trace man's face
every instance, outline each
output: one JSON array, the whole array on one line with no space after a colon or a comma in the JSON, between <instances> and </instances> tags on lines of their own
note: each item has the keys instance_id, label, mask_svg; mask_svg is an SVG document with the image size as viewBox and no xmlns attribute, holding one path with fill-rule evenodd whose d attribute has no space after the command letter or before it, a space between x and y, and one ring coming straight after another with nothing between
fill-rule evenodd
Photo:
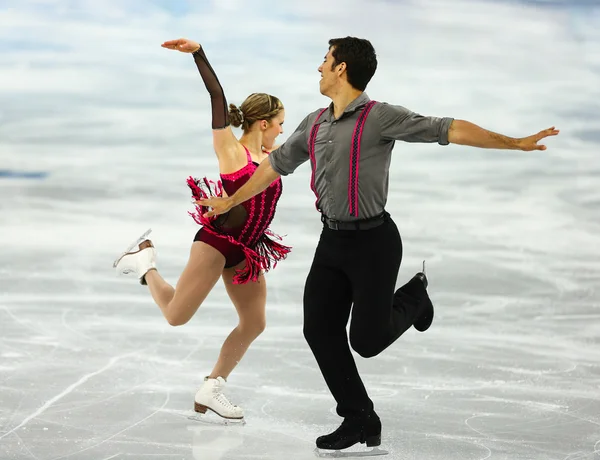
<instances>
[{"instance_id":1,"label":"man's face","mask_svg":"<svg viewBox=\"0 0 600 460\"><path fill-rule=\"evenodd\" d=\"M324 59L324 62L319 66L318 70L321 74L321 79L319 85L321 94L326 95L337 82L338 78L337 66L332 71L333 64L335 60L332 54L333 47L329 49L329 50Z\"/></svg>"}]
</instances>

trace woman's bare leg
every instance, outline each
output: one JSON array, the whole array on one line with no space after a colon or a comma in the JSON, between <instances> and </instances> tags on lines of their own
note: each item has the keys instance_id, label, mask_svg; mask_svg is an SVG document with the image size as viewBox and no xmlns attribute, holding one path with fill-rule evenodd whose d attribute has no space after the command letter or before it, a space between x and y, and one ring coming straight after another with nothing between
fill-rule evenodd
<instances>
[{"instance_id":1,"label":"woman's bare leg","mask_svg":"<svg viewBox=\"0 0 600 460\"><path fill-rule=\"evenodd\" d=\"M264 330L266 323L265 311L266 301L266 281L262 273L257 281L244 284L233 284L233 277L235 273L235 268L223 270L223 280L230 298L238 312L239 322L222 345L219 357L209 378L223 377L225 380L241 360L250 345ZM245 261L237 267L242 267Z\"/></svg>"},{"instance_id":2,"label":"woman's bare leg","mask_svg":"<svg viewBox=\"0 0 600 460\"><path fill-rule=\"evenodd\" d=\"M150 270L145 276L146 281L154 300L160 308L164 316L171 325L176 326L185 324L190 320L216 283L223 272L226 258L217 250L204 242L193 242L190 252L189 260L180 277L175 288L165 281L157 270Z\"/></svg>"}]
</instances>

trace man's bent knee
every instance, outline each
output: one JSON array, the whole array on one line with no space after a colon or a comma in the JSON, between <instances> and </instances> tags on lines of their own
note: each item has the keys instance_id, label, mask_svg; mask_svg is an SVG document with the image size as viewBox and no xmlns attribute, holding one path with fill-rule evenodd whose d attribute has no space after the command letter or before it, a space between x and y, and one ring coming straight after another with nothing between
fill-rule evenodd
<instances>
[{"instance_id":1,"label":"man's bent knee","mask_svg":"<svg viewBox=\"0 0 600 460\"><path fill-rule=\"evenodd\" d=\"M372 337L366 336L359 336L351 334L350 337L350 344L353 350L357 353L364 358L371 358L377 356L384 349L380 345L377 340Z\"/></svg>"}]
</instances>

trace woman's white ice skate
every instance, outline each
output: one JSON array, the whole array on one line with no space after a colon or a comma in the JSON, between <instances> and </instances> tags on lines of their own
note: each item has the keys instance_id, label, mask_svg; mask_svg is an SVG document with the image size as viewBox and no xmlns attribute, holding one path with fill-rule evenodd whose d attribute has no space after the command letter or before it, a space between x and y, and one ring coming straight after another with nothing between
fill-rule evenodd
<instances>
[{"instance_id":1,"label":"woman's white ice skate","mask_svg":"<svg viewBox=\"0 0 600 460\"><path fill-rule=\"evenodd\" d=\"M223 390L226 382L222 377L212 378L205 377L203 384L195 395L194 410L197 414L205 414L210 410L226 421L243 422L244 416L244 410L238 406L231 403L223 393Z\"/></svg>"},{"instance_id":2,"label":"woman's white ice skate","mask_svg":"<svg viewBox=\"0 0 600 460\"><path fill-rule=\"evenodd\" d=\"M131 275L137 276L141 284L146 285L145 276L148 271L156 268L156 252L150 240L146 238L153 230L149 229L139 237L114 261L113 265L118 275L126 276Z\"/></svg>"}]
</instances>

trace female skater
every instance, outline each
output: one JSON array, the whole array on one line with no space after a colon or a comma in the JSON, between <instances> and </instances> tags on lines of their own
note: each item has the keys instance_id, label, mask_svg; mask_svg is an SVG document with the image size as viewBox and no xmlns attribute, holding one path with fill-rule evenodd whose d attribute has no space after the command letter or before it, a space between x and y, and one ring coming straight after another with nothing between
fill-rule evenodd
<instances>
[{"instance_id":1,"label":"female skater","mask_svg":"<svg viewBox=\"0 0 600 460\"><path fill-rule=\"evenodd\" d=\"M145 233L113 264L119 275L135 274L142 284L147 284L151 294L167 321L174 326L188 323L221 276L239 317L239 322L224 342L216 364L195 396L195 412L205 413L208 409L227 419L243 419L243 409L229 401L223 394L224 383L250 345L265 329L266 284L263 274L287 255L290 249L271 238L276 236L268 230L283 187L279 178L260 194L219 217L206 219L202 216L208 209L199 205L191 216L202 226L194 238L188 262L175 288L168 284L156 270L155 249ZM187 178L195 201L213 195L232 195L245 183L273 148L276 137L283 132L284 108L278 98L264 93L252 93L239 108L232 104L228 106L222 87L201 46L192 40L178 39L161 44L164 48L192 54L211 99L213 144L218 159L221 181L215 182ZM234 136L230 125L242 127L243 134L239 140Z\"/></svg>"}]
</instances>

